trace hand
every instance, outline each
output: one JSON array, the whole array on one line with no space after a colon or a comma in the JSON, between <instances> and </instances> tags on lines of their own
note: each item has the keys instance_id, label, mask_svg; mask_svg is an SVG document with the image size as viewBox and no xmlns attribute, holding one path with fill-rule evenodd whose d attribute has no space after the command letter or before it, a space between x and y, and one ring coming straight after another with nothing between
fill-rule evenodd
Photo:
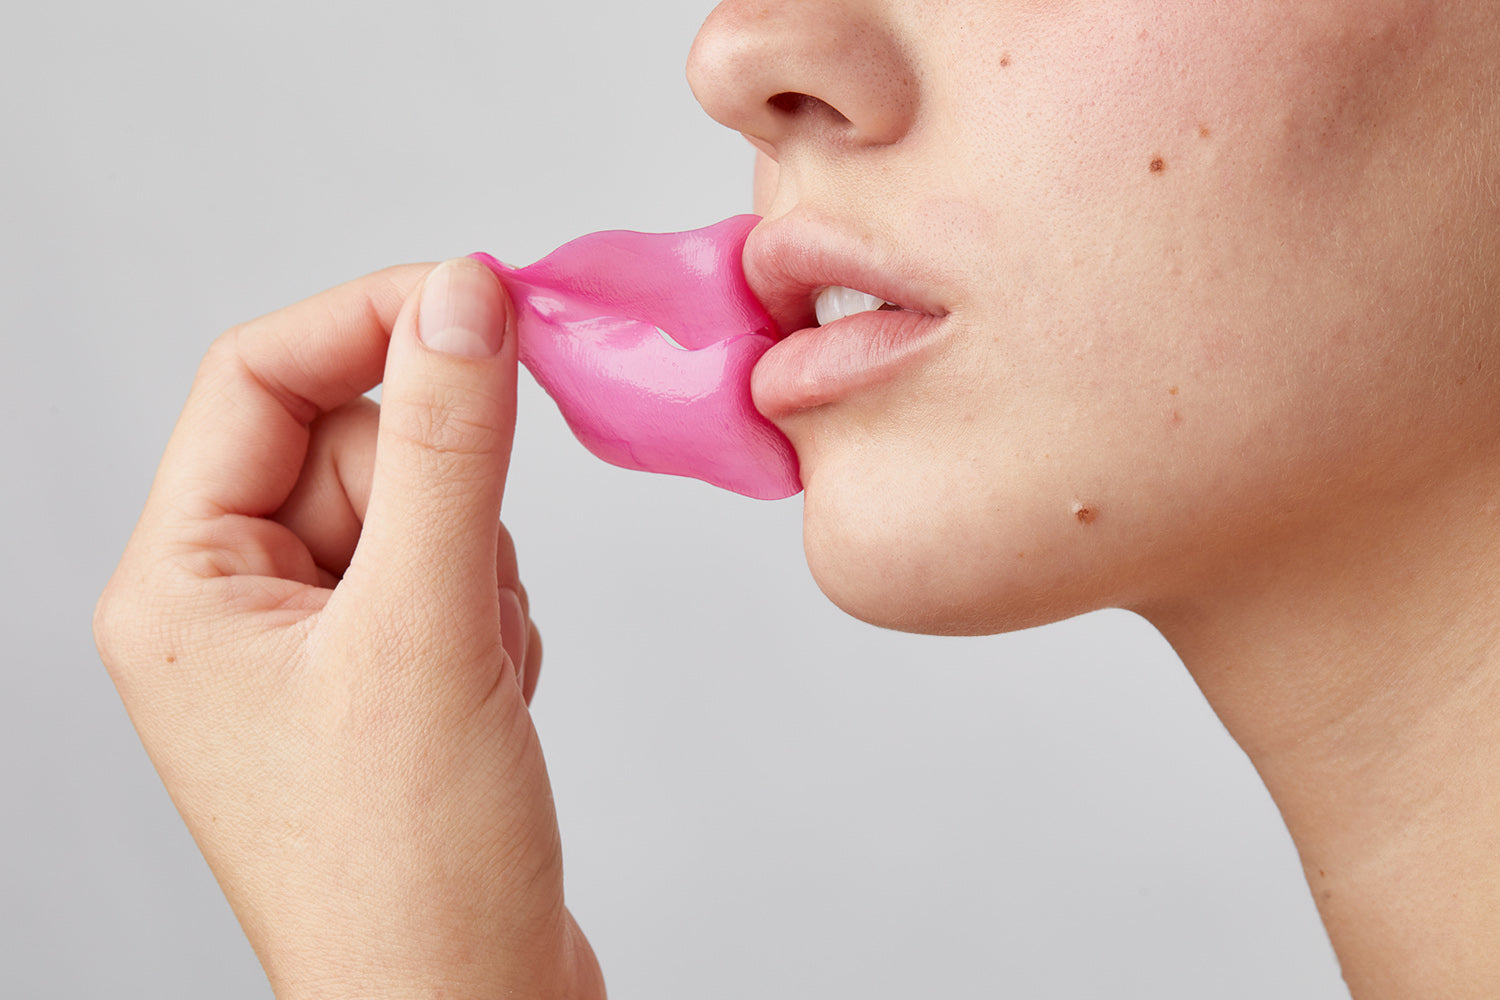
<instances>
[{"instance_id":1,"label":"hand","mask_svg":"<svg viewBox=\"0 0 1500 1000\"><path fill-rule=\"evenodd\" d=\"M95 631L103 659L162 779L225 892L280 997L603 997L597 962L563 903L560 843L543 757L527 708L541 656L510 539L499 519L515 417L516 347L512 308L500 283L478 262L387 269L228 332L207 353L135 532L96 612ZM382 406L361 397L382 378Z\"/></svg>"}]
</instances>

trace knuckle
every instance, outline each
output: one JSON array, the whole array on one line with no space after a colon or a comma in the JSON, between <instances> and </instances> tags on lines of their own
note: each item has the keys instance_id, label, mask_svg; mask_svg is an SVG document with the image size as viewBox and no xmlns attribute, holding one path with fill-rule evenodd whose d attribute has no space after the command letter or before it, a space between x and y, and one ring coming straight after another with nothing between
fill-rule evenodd
<instances>
[{"instance_id":1,"label":"knuckle","mask_svg":"<svg viewBox=\"0 0 1500 1000\"><path fill-rule=\"evenodd\" d=\"M95 605L92 622L93 636L102 658L108 663L117 663L134 655L158 629L155 615L147 600L143 600L143 582L122 564L107 584Z\"/></svg>"},{"instance_id":2,"label":"knuckle","mask_svg":"<svg viewBox=\"0 0 1500 1000\"><path fill-rule=\"evenodd\" d=\"M500 429L473 412L472 408L452 405L446 400L421 399L385 402L383 418L388 434L430 456L431 460L446 464L455 460L492 459L504 444Z\"/></svg>"},{"instance_id":3,"label":"knuckle","mask_svg":"<svg viewBox=\"0 0 1500 1000\"><path fill-rule=\"evenodd\" d=\"M200 362L198 373L200 379L215 377L239 362L238 346L244 333L245 324L237 324L223 332L210 343Z\"/></svg>"},{"instance_id":4,"label":"knuckle","mask_svg":"<svg viewBox=\"0 0 1500 1000\"><path fill-rule=\"evenodd\" d=\"M92 620L92 632L97 649L107 665L112 658L119 641L119 627L120 617L119 600L112 582L107 585L95 604Z\"/></svg>"},{"instance_id":5,"label":"knuckle","mask_svg":"<svg viewBox=\"0 0 1500 1000\"><path fill-rule=\"evenodd\" d=\"M123 578L118 570L96 601L92 619L92 632L100 659L118 686L123 685L127 677L137 672L135 668L160 660L175 663L182 637L172 618L161 613L160 602L152 593L145 581L129 577Z\"/></svg>"},{"instance_id":6,"label":"knuckle","mask_svg":"<svg viewBox=\"0 0 1500 1000\"><path fill-rule=\"evenodd\" d=\"M189 406L196 400L202 405L213 407L220 396L230 390L243 363L240 353L240 346L245 324L240 324L227 330L212 341L201 358L193 380Z\"/></svg>"}]
</instances>

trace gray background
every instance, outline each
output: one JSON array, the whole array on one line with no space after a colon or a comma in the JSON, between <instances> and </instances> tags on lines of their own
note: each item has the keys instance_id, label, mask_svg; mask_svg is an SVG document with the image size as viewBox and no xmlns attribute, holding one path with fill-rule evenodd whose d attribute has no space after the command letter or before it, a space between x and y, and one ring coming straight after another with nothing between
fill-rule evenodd
<instances>
[{"instance_id":1,"label":"gray background","mask_svg":"<svg viewBox=\"0 0 1500 1000\"><path fill-rule=\"evenodd\" d=\"M522 262L592 229L691 229L748 208L749 151L697 110L680 70L705 0L547 3L13 4L0 35L0 309L3 313L0 633L5 637L0 735L0 993L7 997L267 997L254 958L143 754L91 645L88 615L134 520L200 354L218 330L388 263L485 250ZM818 594L800 557L798 500L758 504L701 485L605 467L573 441L547 399L527 379L506 510L549 650L536 715L548 753L565 841L571 905L595 943L616 998L847 997L1346 997L1286 834L1249 765L1209 712L1170 650L1142 621L1108 613L1029 633L975 641L889 635L845 618Z\"/></svg>"}]
</instances>

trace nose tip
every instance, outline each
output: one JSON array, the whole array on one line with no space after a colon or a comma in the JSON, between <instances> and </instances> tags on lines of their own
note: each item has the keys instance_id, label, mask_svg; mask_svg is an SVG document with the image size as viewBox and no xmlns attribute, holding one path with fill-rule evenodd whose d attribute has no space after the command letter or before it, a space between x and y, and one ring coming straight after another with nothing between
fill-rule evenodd
<instances>
[{"instance_id":1,"label":"nose tip","mask_svg":"<svg viewBox=\"0 0 1500 1000\"><path fill-rule=\"evenodd\" d=\"M817 136L853 145L880 146L897 142L909 131L917 112L918 80L898 42L870 5L862 0L811 5L803 0L728 0L717 7L699 31L688 60L688 80L698 101L714 119L778 150L795 140Z\"/></svg>"}]
</instances>

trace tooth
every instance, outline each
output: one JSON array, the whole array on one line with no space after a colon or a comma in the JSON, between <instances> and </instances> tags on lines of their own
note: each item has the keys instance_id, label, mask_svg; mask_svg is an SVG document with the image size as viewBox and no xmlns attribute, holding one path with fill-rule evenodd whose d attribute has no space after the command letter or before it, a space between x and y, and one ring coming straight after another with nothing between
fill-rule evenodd
<instances>
[{"instance_id":1,"label":"tooth","mask_svg":"<svg viewBox=\"0 0 1500 1000\"><path fill-rule=\"evenodd\" d=\"M887 304L884 300L870 294L843 286L831 286L822 290L817 297L815 304L815 312L819 325L824 325L853 314L868 311L877 311Z\"/></svg>"}]
</instances>

